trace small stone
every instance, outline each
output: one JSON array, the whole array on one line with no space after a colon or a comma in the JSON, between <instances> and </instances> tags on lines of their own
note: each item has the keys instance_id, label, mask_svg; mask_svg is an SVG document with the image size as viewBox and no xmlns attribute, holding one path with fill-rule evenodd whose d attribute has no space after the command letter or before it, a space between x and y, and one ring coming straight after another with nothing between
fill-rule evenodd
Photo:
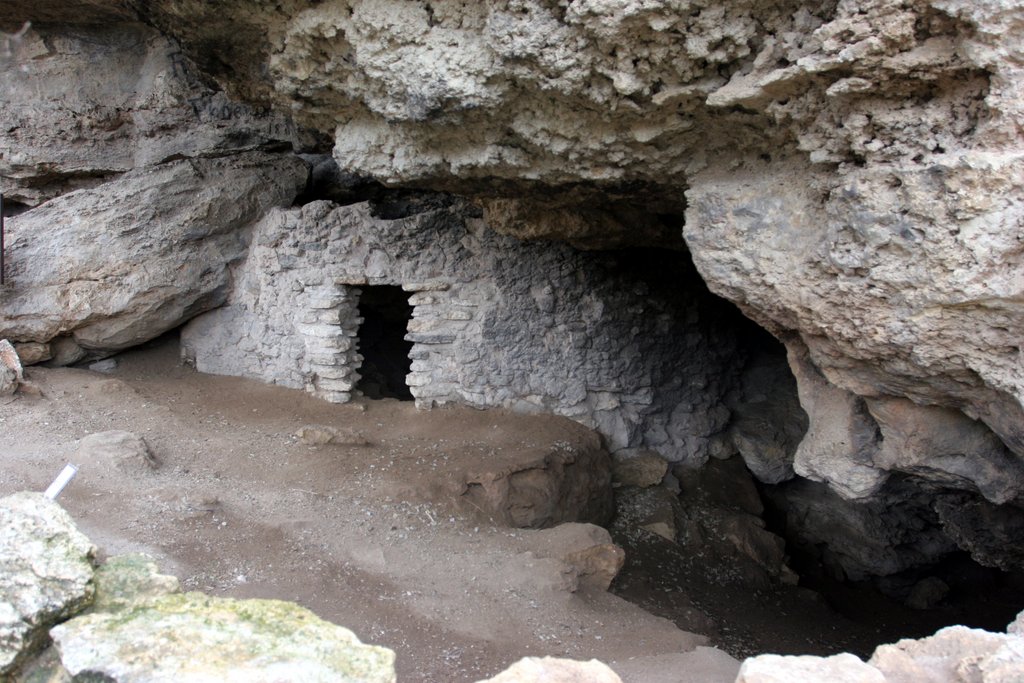
<instances>
[{"instance_id":1,"label":"small stone","mask_svg":"<svg viewBox=\"0 0 1024 683\"><path fill-rule=\"evenodd\" d=\"M295 435L302 443L312 446L331 444L350 446L367 446L371 443L360 434L352 430L346 429L340 429L323 425L306 425L296 431Z\"/></svg>"},{"instance_id":2,"label":"small stone","mask_svg":"<svg viewBox=\"0 0 1024 683\"><path fill-rule=\"evenodd\" d=\"M613 483L620 485L626 485L644 487L655 486L661 483L668 470L668 463L658 455L651 453L647 453L624 460L617 460L613 466Z\"/></svg>"},{"instance_id":3,"label":"small stone","mask_svg":"<svg viewBox=\"0 0 1024 683\"><path fill-rule=\"evenodd\" d=\"M88 369L94 372L103 373L109 373L115 371L118 365L118 360L111 358L110 358L91 363L88 367Z\"/></svg>"},{"instance_id":4,"label":"small stone","mask_svg":"<svg viewBox=\"0 0 1024 683\"><path fill-rule=\"evenodd\" d=\"M86 351L71 337L57 337L50 342L50 346L52 354L51 365L62 367L73 364L83 359L86 355Z\"/></svg>"},{"instance_id":5,"label":"small stone","mask_svg":"<svg viewBox=\"0 0 1024 683\"><path fill-rule=\"evenodd\" d=\"M558 683L622 683L621 678L609 667L597 660L591 660L587 662L549 657L540 658L527 656L492 678L480 681L478 683Z\"/></svg>"},{"instance_id":6,"label":"small stone","mask_svg":"<svg viewBox=\"0 0 1024 683\"><path fill-rule=\"evenodd\" d=\"M150 450L144 439L131 432L116 430L90 434L80 441L76 454L79 464L104 469L115 468L123 472L146 472L158 467L159 463Z\"/></svg>"},{"instance_id":7,"label":"small stone","mask_svg":"<svg viewBox=\"0 0 1024 683\"><path fill-rule=\"evenodd\" d=\"M51 359L52 355L49 345L44 343L31 342L15 343L14 347L23 365L28 366L47 361Z\"/></svg>"},{"instance_id":8,"label":"small stone","mask_svg":"<svg viewBox=\"0 0 1024 683\"><path fill-rule=\"evenodd\" d=\"M656 522L640 526L639 528L655 534L671 542L676 542L676 531L673 525L666 522Z\"/></svg>"}]
</instances>

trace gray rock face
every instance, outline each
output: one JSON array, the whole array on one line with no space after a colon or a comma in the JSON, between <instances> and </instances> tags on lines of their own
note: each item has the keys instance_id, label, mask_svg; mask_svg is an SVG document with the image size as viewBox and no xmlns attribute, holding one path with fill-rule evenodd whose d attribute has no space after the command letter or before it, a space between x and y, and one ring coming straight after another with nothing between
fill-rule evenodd
<instances>
[{"instance_id":1,"label":"gray rock face","mask_svg":"<svg viewBox=\"0 0 1024 683\"><path fill-rule=\"evenodd\" d=\"M8 674L45 639L49 627L87 607L93 599L94 593L92 560L96 550L90 541L78 531L70 517L60 506L40 494L20 493L0 499L0 675Z\"/></svg>"},{"instance_id":2,"label":"gray rock face","mask_svg":"<svg viewBox=\"0 0 1024 683\"><path fill-rule=\"evenodd\" d=\"M34 206L72 190L94 187L134 169L184 157L229 155L285 141L300 145L301 134L287 118L264 109L232 101L202 83L179 48L147 26L123 21L116 23L101 20L64 31L60 24L37 22L19 37L10 54L16 68L0 69L0 88L7 94L0 104L0 115L9 125L0 143L0 186L6 200ZM79 20L89 12L61 8L59 22ZM95 14L98 3L89 2L91 9Z\"/></svg>"},{"instance_id":3,"label":"gray rock face","mask_svg":"<svg viewBox=\"0 0 1024 683\"><path fill-rule=\"evenodd\" d=\"M944 497L935 503L935 510L947 534L962 548L970 552L972 557L981 564L1006 570L1019 570L1024 568L1024 550L1019 541L1024 533L1024 510L1019 504L996 506L975 497L954 494Z\"/></svg>"},{"instance_id":4,"label":"gray rock face","mask_svg":"<svg viewBox=\"0 0 1024 683\"><path fill-rule=\"evenodd\" d=\"M232 600L191 593L154 598L119 612L98 612L78 617L50 630L64 667L78 679L100 678L118 683L195 682L214 680L242 680L264 683L283 681L313 681L325 683L395 683L394 653L387 649L363 644L348 630L321 620L311 612L294 604L268 600Z\"/></svg>"},{"instance_id":5,"label":"gray rock face","mask_svg":"<svg viewBox=\"0 0 1024 683\"><path fill-rule=\"evenodd\" d=\"M916 405L905 399L883 398L867 399L867 408L879 426L882 439L880 450L872 457L873 464L886 470L912 474L947 487L977 492L993 504L1004 504L1021 497L1024 487L1024 462L1010 451L987 427L956 410Z\"/></svg>"},{"instance_id":6,"label":"gray rock face","mask_svg":"<svg viewBox=\"0 0 1024 683\"><path fill-rule=\"evenodd\" d=\"M943 523L933 507L933 492L918 490L904 484L887 486L878 495L866 500L847 500L821 484L799 479L787 483L771 494L779 506L786 511L787 529L796 530L794 541L809 545L822 544L827 545L821 560L837 574L854 580L893 574L909 568L932 564L956 549L961 540Z\"/></svg>"},{"instance_id":7,"label":"gray rock face","mask_svg":"<svg viewBox=\"0 0 1024 683\"><path fill-rule=\"evenodd\" d=\"M13 340L45 342L64 334L83 350L106 351L123 349L150 339L225 301L229 280L228 264L246 253L245 228L270 208L290 201L305 182L306 170L301 161L254 152L231 157L177 161L133 171L94 189L72 192L8 221L8 273L10 287L0 307L0 334Z\"/></svg>"},{"instance_id":8,"label":"gray rock face","mask_svg":"<svg viewBox=\"0 0 1024 683\"><path fill-rule=\"evenodd\" d=\"M247 260L237 270L229 305L193 320L182 332L182 345L200 371L253 377L305 390L332 401L348 401L359 380L360 288L375 285L402 285L413 308L406 339L413 342L411 373L406 380L420 407L452 402L554 413L572 418L605 434L612 450L645 446L671 460L698 464L707 458L711 436L723 428L729 412L719 403L734 374L736 344L723 314L697 292L684 292L686 263L677 255L617 255L580 252L561 245L527 244L491 232L463 203L450 203L393 220L373 215L386 209L368 203L339 207L322 201L270 214L256 229Z\"/></svg>"}]
</instances>

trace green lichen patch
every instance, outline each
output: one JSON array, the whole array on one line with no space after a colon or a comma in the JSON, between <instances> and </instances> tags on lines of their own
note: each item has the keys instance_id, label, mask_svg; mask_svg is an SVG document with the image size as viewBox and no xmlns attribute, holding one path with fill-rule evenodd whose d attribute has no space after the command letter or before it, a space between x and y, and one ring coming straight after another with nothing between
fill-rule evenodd
<instances>
[{"instance_id":1,"label":"green lichen patch","mask_svg":"<svg viewBox=\"0 0 1024 683\"><path fill-rule=\"evenodd\" d=\"M96 596L93 605L93 611L114 611L122 609L132 604L179 592L180 588L178 579L172 576L159 574L157 565L150 556L139 553L113 557L97 569L95 576Z\"/></svg>"}]
</instances>

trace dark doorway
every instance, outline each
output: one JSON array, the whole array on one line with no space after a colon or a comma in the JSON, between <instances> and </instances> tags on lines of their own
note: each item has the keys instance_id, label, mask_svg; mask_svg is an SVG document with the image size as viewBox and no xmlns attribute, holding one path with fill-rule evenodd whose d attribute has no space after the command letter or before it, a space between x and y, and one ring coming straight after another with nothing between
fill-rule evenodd
<instances>
[{"instance_id":1,"label":"dark doorway","mask_svg":"<svg viewBox=\"0 0 1024 683\"><path fill-rule=\"evenodd\" d=\"M410 354L413 344L404 340L413 309L409 302L409 296L399 286L363 286L359 306L359 313L363 320L359 333L359 351L364 358L360 370L361 379L357 388L365 396L372 399L391 398L402 400L414 400L405 378L411 370Z\"/></svg>"}]
</instances>

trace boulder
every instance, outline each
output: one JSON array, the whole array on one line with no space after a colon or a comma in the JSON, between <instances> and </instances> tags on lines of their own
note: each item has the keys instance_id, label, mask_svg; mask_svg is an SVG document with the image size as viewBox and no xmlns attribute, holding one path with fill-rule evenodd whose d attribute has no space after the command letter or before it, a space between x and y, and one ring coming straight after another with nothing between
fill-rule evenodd
<instances>
[{"instance_id":1,"label":"boulder","mask_svg":"<svg viewBox=\"0 0 1024 683\"><path fill-rule=\"evenodd\" d=\"M526 657L517 662L504 671L489 679L478 681L478 683L537 683L541 681L545 683L623 683L618 675L606 665L596 660L591 660L587 662L549 657Z\"/></svg>"},{"instance_id":2,"label":"boulder","mask_svg":"<svg viewBox=\"0 0 1024 683\"><path fill-rule=\"evenodd\" d=\"M75 347L96 352L116 351L152 339L195 315L224 302L230 280L227 266L246 252L245 228L271 207L290 202L305 183L306 167L297 159L255 152L228 157L174 161L133 171L93 189L71 192L8 220L7 265L10 288L0 304L0 335L19 342L41 342L70 337ZM56 362L73 362L81 357L55 350Z\"/></svg>"},{"instance_id":3,"label":"boulder","mask_svg":"<svg viewBox=\"0 0 1024 683\"><path fill-rule=\"evenodd\" d=\"M886 683L917 683L921 681L939 681L953 683L1008 683L1024 679L1024 639L1017 635L993 633L961 626L953 626L942 629L932 636L918 640L906 639L891 645L883 645L877 648L868 663L884 674Z\"/></svg>"},{"instance_id":4,"label":"boulder","mask_svg":"<svg viewBox=\"0 0 1024 683\"><path fill-rule=\"evenodd\" d=\"M19 493L0 499L0 676L10 673L34 650L45 642L47 629L87 607L94 598L93 561L96 549L86 537L78 531L69 515L57 504L41 494Z\"/></svg>"},{"instance_id":5,"label":"boulder","mask_svg":"<svg viewBox=\"0 0 1024 683\"><path fill-rule=\"evenodd\" d=\"M623 680L630 683L734 683L741 663L725 652L716 648L705 646L697 646L694 650L687 652L631 657L627 659L615 661L609 664Z\"/></svg>"},{"instance_id":6,"label":"boulder","mask_svg":"<svg viewBox=\"0 0 1024 683\"><path fill-rule=\"evenodd\" d=\"M485 515L500 523L520 528L542 528L566 522L607 523L613 511L611 480L611 459L596 433L580 430L574 442L558 442L546 447L528 448L517 451L514 457L492 462L458 475L462 481L459 503L468 512Z\"/></svg>"},{"instance_id":7,"label":"boulder","mask_svg":"<svg viewBox=\"0 0 1024 683\"><path fill-rule=\"evenodd\" d=\"M943 528L933 508L933 492L920 490L907 483L897 485L890 483L879 495L867 500L847 500L823 484L798 479L786 483L769 493L779 508L785 511L788 541L802 545L806 549L823 548L821 559L838 577L860 580L873 576L887 576L912 568L934 564L958 547Z\"/></svg>"},{"instance_id":8,"label":"boulder","mask_svg":"<svg viewBox=\"0 0 1024 683\"><path fill-rule=\"evenodd\" d=\"M887 683L885 676L877 669L865 663L857 657L847 652L829 657L764 655L751 658L744 661L737 676L735 683L822 683L826 681L830 683Z\"/></svg>"},{"instance_id":9,"label":"boulder","mask_svg":"<svg viewBox=\"0 0 1024 683\"><path fill-rule=\"evenodd\" d=\"M668 470L668 462L657 454L647 452L631 457L616 460L613 466L612 476L613 484L644 487L657 485L661 483Z\"/></svg>"},{"instance_id":10,"label":"boulder","mask_svg":"<svg viewBox=\"0 0 1024 683\"><path fill-rule=\"evenodd\" d=\"M395 683L394 653L384 648L362 644L351 631L318 619L313 613L294 604L271 600L233 600L192 593L156 597L119 612L95 612L72 619L50 630L64 667L77 679L100 679L117 683L153 683L157 681L192 683L215 680L243 680L255 683L278 683L283 681L335 683Z\"/></svg>"},{"instance_id":11,"label":"boulder","mask_svg":"<svg viewBox=\"0 0 1024 683\"><path fill-rule=\"evenodd\" d=\"M15 349L8 340L0 340L0 396L10 395L15 393L23 379L23 371L21 362Z\"/></svg>"},{"instance_id":12,"label":"boulder","mask_svg":"<svg viewBox=\"0 0 1024 683\"><path fill-rule=\"evenodd\" d=\"M844 653L830 657L762 655L745 660L734 683L819 683L823 681L850 683L1011 683L1024 680L1024 636L1011 625L1007 633L995 633L959 626L944 627L932 636L920 639L907 639L879 646L867 663L852 654Z\"/></svg>"},{"instance_id":13,"label":"boulder","mask_svg":"<svg viewBox=\"0 0 1024 683\"><path fill-rule=\"evenodd\" d=\"M699 535L699 530L696 525L687 523L679 498L665 487L624 487L616 488L615 495L616 514L614 520L615 528L621 530L641 529L673 543L680 537L686 539Z\"/></svg>"},{"instance_id":14,"label":"boulder","mask_svg":"<svg viewBox=\"0 0 1024 683\"><path fill-rule=\"evenodd\" d=\"M552 528L538 531L530 536L529 544L536 554L557 559L567 564L575 578L577 587L606 591L625 563L625 552L612 542L611 534L605 529L594 524L574 523L565 523Z\"/></svg>"},{"instance_id":15,"label":"boulder","mask_svg":"<svg viewBox=\"0 0 1024 683\"><path fill-rule=\"evenodd\" d=\"M739 453L747 467L760 482L775 484L794 478L793 462L796 451L807 430L807 414L800 406L796 382L781 345L762 331L753 339L764 338L760 343L755 341L751 348L756 349L744 366L739 378L739 386L724 400L732 413L727 436L734 451Z\"/></svg>"},{"instance_id":16,"label":"boulder","mask_svg":"<svg viewBox=\"0 0 1024 683\"><path fill-rule=\"evenodd\" d=\"M47 361L52 358L52 353L48 344L33 342L15 344L15 349L23 365L28 366Z\"/></svg>"}]
</instances>

